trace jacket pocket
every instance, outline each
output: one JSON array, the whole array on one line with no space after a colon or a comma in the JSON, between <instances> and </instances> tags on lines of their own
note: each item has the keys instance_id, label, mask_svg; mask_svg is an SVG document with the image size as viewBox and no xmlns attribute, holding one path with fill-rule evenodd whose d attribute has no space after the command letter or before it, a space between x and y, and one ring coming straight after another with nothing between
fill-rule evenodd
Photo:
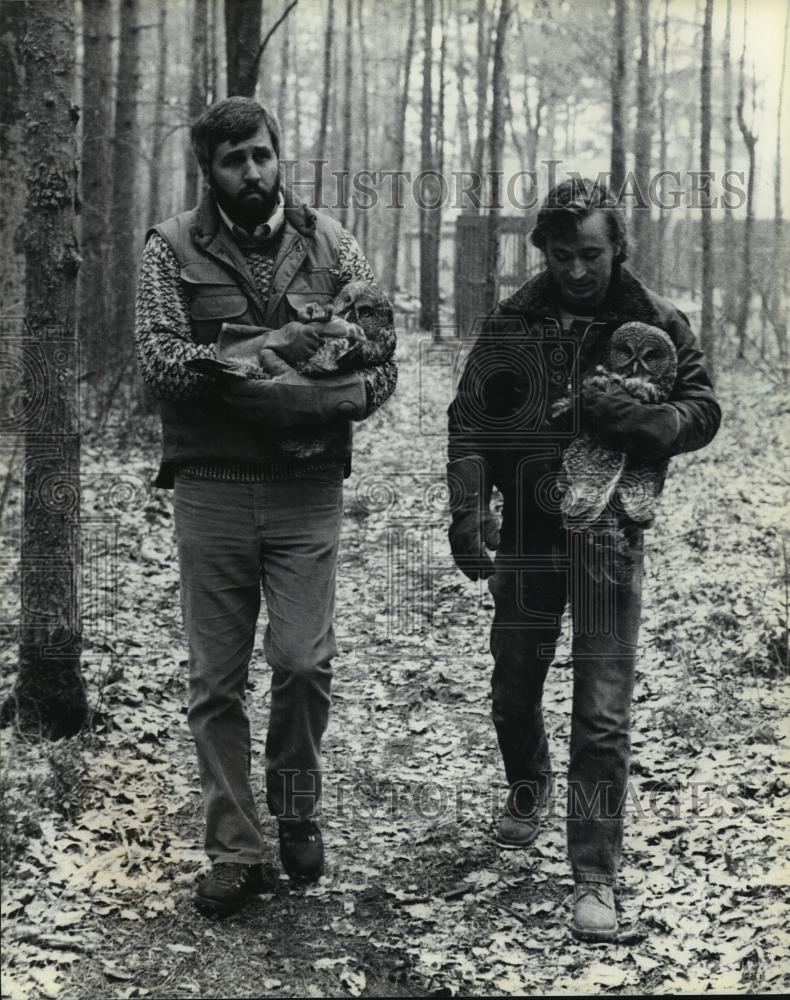
<instances>
[{"instance_id":1,"label":"jacket pocket","mask_svg":"<svg viewBox=\"0 0 790 1000\"><path fill-rule=\"evenodd\" d=\"M194 339L200 343L212 343L216 341L223 322L238 322L249 310L247 298L235 283L229 280L218 281L216 272L210 274L191 266L182 269L181 275L190 303L189 309Z\"/></svg>"}]
</instances>

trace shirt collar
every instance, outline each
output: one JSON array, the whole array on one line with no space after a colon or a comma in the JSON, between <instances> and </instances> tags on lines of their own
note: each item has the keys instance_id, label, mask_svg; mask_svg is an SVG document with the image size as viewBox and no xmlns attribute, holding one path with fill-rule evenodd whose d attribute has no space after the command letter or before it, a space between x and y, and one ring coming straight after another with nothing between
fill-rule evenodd
<instances>
[{"instance_id":1,"label":"shirt collar","mask_svg":"<svg viewBox=\"0 0 790 1000\"><path fill-rule=\"evenodd\" d=\"M236 241L242 249L263 246L280 231L285 221L284 203L284 195L280 190L276 207L267 221L258 225L252 234L233 222L218 203L217 207L221 218L232 234Z\"/></svg>"}]
</instances>

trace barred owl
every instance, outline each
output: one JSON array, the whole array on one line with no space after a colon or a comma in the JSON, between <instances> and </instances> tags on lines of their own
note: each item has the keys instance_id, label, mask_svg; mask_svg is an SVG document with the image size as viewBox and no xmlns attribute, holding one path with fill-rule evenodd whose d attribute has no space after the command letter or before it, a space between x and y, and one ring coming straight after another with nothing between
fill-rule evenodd
<instances>
[{"instance_id":1,"label":"barred owl","mask_svg":"<svg viewBox=\"0 0 790 1000\"><path fill-rule=\"evenodd\" d=\"M325 339L312 356L294 366L296 372L309 377L318 377L350 371L386 360L392 348L386 335L393 325L392 309L387 298L378 288L361 280L347 283L328 307L315 303L309 303L297 311L299 322L314 324ZM196 359L185 362L186 368L221 378L268 379L284 372L290 367L271 349L261 348L253 355L248 351L237 357L229 356L223 349L223 338L233 334L240 339L248 328L225 324L218 346L219 359Z\"/></svg>"},{"instance_id":2,"label":"barred owl","mask_svg":"<svg viewBox=\"0 0 790 1000\"><path fill-rule=\"evenodd\" d=\"M564 525L572 531L588 530L607 510L623 514L633 523L648 527L654 519L668 463L641 463L596 441L584 431L566 450L563 457L563 494L561 505ZM607 368L600 367L584 382L605 389L616 382L643 404L666 401L671 391L677 374L677 354L672 341L664 331L640 322L629 322L618 328L610 340Z\"/></svg>"}]
</instances>

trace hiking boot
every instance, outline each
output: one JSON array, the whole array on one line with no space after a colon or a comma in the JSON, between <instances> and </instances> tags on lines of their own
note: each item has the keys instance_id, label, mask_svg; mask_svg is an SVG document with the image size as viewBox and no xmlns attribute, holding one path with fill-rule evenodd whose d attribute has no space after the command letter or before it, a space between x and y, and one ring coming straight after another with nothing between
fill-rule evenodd
<instances>
[{"instance_id":1,"label":"hiking boot","mask_svg":"<svg viewBox=\"0 0 790 1000\"><path fill-rule=\"evenodd\" d=\"M574 938L585 941L610 941L616 938L618 930L618 922L615 908L613 888L609 885L596 882L577 882L574 888L574 910L571 928Z\"/></svg>"},{"instance_id":2,"label":"hiking boot","mask_svg":"<svg viewBox=\"0 0 790 1000\"><path fill-rule=\"evenodd\" d=\"M324 872L324 848L320 828L314 819L298 822L279 822L280 858L284 869L292 880L308 883L316 882Z\"/></svg>"},{"instance_id":3,"label":"hiking boot","mask_svg":"<svg viewBox=\"0 0 790 1000\"><path fill-rule=\"evenodd\" d=\"M541 813L546 804L546 794L542 793L536 798L533 786L511 787L503 812L498 821L494 836L494 843L503 849L520 849L529 846L537 837L541 824Z\"/></svg>"},{"instance_id":4,"label":"hiking boot","mask_svg":"<svg viewBox=\"0 0 790 1000\"><path fill-rule=\"evenodd\" d=\"M210 873L199 881L194 898L195 907L206 915L223 917L236 912L253 896L266 890L261 864L246 864L227 862L214 863Z\"/></svg>"}]
</instances>

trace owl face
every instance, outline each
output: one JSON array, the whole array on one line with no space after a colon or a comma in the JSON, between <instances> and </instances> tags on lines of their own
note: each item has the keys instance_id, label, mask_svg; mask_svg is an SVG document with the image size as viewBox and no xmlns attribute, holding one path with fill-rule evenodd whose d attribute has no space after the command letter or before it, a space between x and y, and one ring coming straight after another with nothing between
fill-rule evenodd
<instances>
[{"instance_id":1,"label":"owl face","mask_svg":"<svg viewBox=\"0 0 790 1000\"><path fill-rule=\"evenodd\" d=\"M658 328L637 322L625 324L616 330L612 337L609 350L609 362L610 370L624 378L637 378L655 385L665 399L674 384L677 368L677 357L674 345L666 333Z\"/></svg>"}]
</instances>

